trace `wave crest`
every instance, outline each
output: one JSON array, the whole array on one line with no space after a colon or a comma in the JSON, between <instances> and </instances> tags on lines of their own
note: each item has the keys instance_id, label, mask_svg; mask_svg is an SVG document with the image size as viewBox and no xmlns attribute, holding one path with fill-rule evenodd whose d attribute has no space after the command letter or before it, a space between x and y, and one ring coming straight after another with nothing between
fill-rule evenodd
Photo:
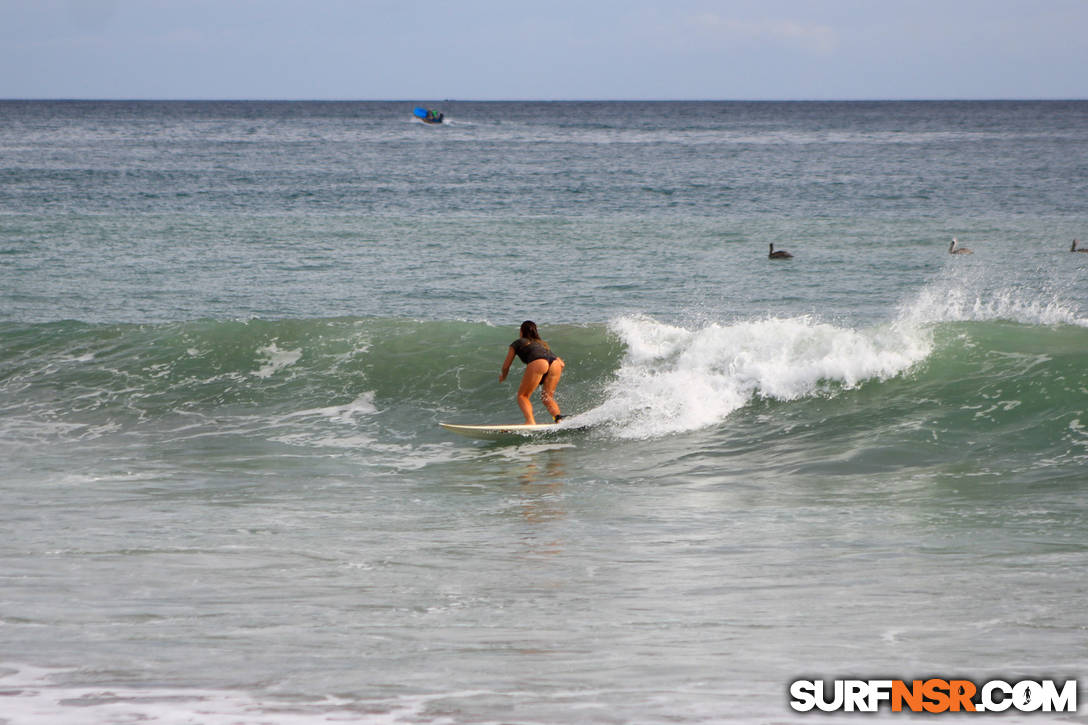
<instances>
[{"instance_id":1,"label":"wave crest","mask_svg":"<svg viewBox=\"0 0 1088 725\"><path fill-rule=\"evenodd\" d=\"M853 388L870 379L884 379L900 374L928 355L932 347L929 335L915 327L895 324L868 330L856 330L819 322L810 317L774 318L723 325L714 323L693 331L644 317L622 317L613 322L611 328L628 350L607 390L605 402L583 416L590 423L607 423L621 437L646 438L698 429L721 422L729 414L759 397L786 401Z\"/></svg>"},{"instance_id":2,"label":"wave crest","mask_svg":"<svg viewBox=\"0 0 1088 725\"><path fill-rule=\"evenodd\" d=\"M949 322L978 322L1007 321L1021 324L1050 326L1065 325L1088 327L1088 320L1078 308L1077 301L1082 296L1075 292L1083 283L1082 279L1074 276L1067 280L1052 280L1041 288L1037 284L1015 279L992 279L992 273L977 270L972 273L952 272L924 286L917 295L900 308L900 319L912 325L919 325Z\"/></svg>"}]
</instances>

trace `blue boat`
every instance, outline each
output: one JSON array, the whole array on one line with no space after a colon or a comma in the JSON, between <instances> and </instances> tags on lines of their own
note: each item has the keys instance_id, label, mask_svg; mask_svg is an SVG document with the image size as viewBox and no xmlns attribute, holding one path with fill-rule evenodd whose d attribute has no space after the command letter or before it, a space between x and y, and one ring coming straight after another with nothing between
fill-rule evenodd
<instances>
[{"instance_id":1,"label":"blue boat","mask_svg":"<svg viewBox=\"0 0 1088 725\"><path fill-rule=\"evenodd\" d=\"M444 113L435 110L417 106L415 107L413 112L415 116L425 123L432 124L442 124L444 117Z\"/></svg>"}]
</instances>

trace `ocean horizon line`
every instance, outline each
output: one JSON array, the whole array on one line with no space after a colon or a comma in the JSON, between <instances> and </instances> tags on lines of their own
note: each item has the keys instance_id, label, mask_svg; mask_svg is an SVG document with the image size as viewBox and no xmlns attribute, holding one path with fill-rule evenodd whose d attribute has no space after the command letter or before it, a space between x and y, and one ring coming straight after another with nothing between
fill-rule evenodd
<instances>
[{"instance_id":1,"label":"ocean horizon line","mask_svg":"<svg viewBox=\"0 0 1088 725\"><path fill-rule=\"evenodd\" d=\"M1088 98L1030 97L959 98L953 97L859 98L445 98L441 99L421 97L395 98L319 98L163 97L0 97L0 102L45 102L194 103L425 103L683 103L928 103L1058 103L1087 102Z\"/></svg>"}]
</instances>

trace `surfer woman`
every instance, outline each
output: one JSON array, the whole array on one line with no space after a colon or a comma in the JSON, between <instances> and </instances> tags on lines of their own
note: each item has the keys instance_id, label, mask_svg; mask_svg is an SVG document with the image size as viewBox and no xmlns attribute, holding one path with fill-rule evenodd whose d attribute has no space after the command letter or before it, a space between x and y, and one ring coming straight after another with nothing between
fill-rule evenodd
<instances>
[{"instance_id":1,"label":"surfer woman","mask_svg":"<svg viewBox=\"0 0 1088 725\"><path fill-rule=\"evenodd\" d=\"M535 424L535 420L530 396L537 386L542 386L541 400L556 423L563 418L554 397L564 366L564 361L552 352L546 342L541 339L536 324L527 320L520 325L520 337L509 346L499 379L501 383L506 379L515 354L527 365L516 396L517 403L525 418L526 424Z\"/></svg>"}]
</instances>

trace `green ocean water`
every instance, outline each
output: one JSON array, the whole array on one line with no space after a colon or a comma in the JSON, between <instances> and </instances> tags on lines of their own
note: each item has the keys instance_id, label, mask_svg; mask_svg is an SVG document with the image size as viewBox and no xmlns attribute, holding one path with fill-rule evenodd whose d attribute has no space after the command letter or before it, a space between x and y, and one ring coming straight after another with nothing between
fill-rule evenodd
<instances>
[{"instance_id":1,"label":"green ocean water","mask_svg":"<svg viewBox=\"0 0 1088 725\"><path fill-rule=\"evenodd\" d=\"M0 112L0 423L0 644L0 718L12 723L149 722L795 722L787 687L798 677L1078 678L1088 658L1083 610L1088 470L1088 257L1068 250L1086 231L1088 103L450 103L444 128L413 123L410 103L0 103ZM443 432L438 422L517 422L513 381L498 383L499 366L521 319L534 319L566 364L558 402L582 430L524 442L478 443ZM795 254L785 262L766 259L769 242ZM974 254L948 255L953 235Z\"/></svg>"}]
</instances>

